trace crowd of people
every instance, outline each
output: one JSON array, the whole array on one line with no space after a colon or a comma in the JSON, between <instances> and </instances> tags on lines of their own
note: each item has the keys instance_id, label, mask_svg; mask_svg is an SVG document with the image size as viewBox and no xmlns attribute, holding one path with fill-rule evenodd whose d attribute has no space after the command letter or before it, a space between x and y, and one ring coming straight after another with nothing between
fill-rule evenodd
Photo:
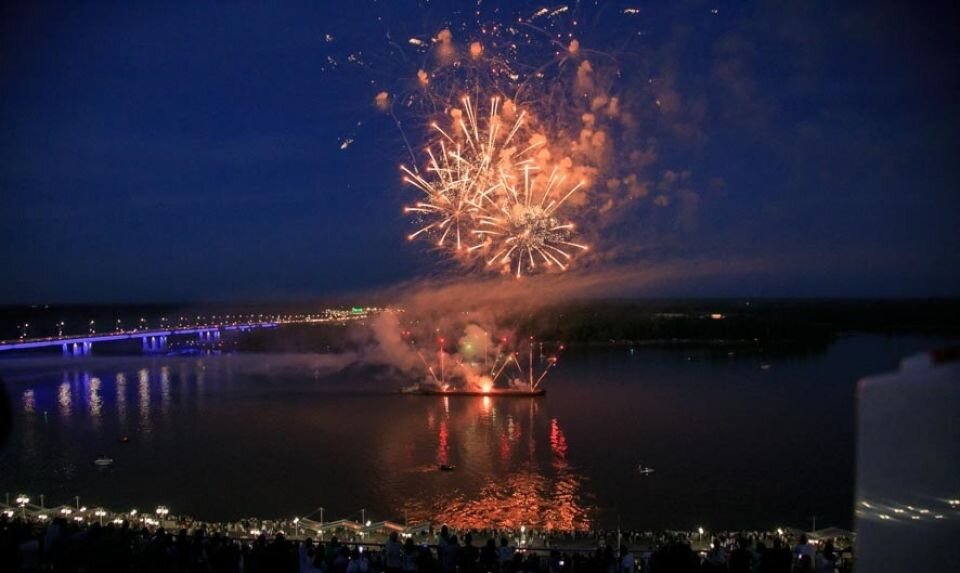
<instances>
[{"instance_id":1,"label":"crowd of people","mask_svg":"<svg viewBox=\"0 0 960 573\"><path fill-rule=\"evenodd\" d=\"M161 528L133 528L128 522L84 525L58 518L49 523L33 523L17 518L0 517L0 571L98 572L113 573L140 571L151 573L511 573L691 573L695 572L766 573L828 573L850 571L851 559L841 557L829 541L816 545L802 535L792 545L782 536L767 538L743 534L714 540L710 546L695 550L688 538L678 535L663 535L655 546L639 548L615 544L625 536L614 537L612 544L601 536L595 548L534 548L516 544L517 536L486 536L482 543L469 532L453 532L444 527L434 534L403 538L393 531L383 543L340 542L335 536L322 540L307 536L300 540L287 539L283 533L242 539L200 529L171 532Z\"/></svg>"}]
</instances>

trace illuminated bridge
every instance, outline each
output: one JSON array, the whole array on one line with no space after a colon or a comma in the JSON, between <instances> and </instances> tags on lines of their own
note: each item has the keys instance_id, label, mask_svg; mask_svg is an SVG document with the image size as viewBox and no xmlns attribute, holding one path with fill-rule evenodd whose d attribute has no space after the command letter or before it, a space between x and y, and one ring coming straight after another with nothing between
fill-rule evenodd
<instances>
[{"instance_id":1,"label":"illuminated bridge","mask_svg":"<svg viewBox=\"0 0 960 573\"><path fill-rule=\"evenodd\" d=\"M26 339L11 341L0 341L0 352L43 348L60 347L64 356L85 356L90 354L94 343L140 339L144 351L161 351L167 349L167 337L175 335L196 335L201 342L218 342L222 331L241 331L262 328L276 328L280 323L270 321L223 325L208 325L172 328L123 331L98 334L58 336L54 337Z\"/></svg>"}]
</instances>

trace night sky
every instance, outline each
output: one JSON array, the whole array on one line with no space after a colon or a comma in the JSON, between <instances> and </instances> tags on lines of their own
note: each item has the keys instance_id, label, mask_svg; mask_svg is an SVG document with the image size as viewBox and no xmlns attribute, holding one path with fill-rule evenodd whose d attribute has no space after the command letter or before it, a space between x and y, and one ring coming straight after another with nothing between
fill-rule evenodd
<instances>
[{"instance_id":1,"label":"night sky","mask_svg":"<svg viewBox=\"0 0 960 573\"><path fill-rule=\"evenodd\" d=\"M0 41L0 303L183 301L320 297L457 272L415 243L404 241L412 225L401 213L412 192L401 184L397 166L408 157L396 123L373 106L374 97L403 66L389 63L386 35L402 39L414 29L432 34L445 25L472 17L475 3L357 2L328 3L86 2L9 2L3 6ZM948 8L909 2L767 2L607 2L607 16L637 5L641 10L612 29L584 29L584 46L594 37L631 53L622 57L625 83L655 78L654 96L665 103L640 146L656 140L658 157L645 174L653 188L664 183L666 172L685 174L684 200L662 209L646 203L631 211L627 220L602 232L597 250L609 252L611 243L632 246L602 264L625 267L746 261L689 281L668 282L636 294L663 296L954 296L960 294L958 234L960 227L960 73L956 16ZM482 2L484 21L537 10L542 4L498 10L497 3ZM329 63L352 50L365 50L369 68Z\"/></svg>"}]
</instances>

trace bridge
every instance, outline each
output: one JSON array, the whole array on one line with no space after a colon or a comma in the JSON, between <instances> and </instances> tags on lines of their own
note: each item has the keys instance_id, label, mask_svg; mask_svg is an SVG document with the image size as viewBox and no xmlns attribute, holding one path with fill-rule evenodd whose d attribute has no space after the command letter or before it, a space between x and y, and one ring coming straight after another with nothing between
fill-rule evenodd
<instances>
[{"instance_id":1,"label":"bridge","mask_svg":"<svg viewBox=\"0 0 960 573\"><path fill-rule=\"evenodd\" d=\"M214 342L219 340L222 331L242 331L260 328L273 328L278 326L280 322L266 322L234 323L171 328L122 331L98 334L74 335L41 338L23 339L12 341L0 341L0 352L56 347L60 347L64 356L86 356L90 354L94 343L139 339L145 352L166 350L168 336L179 335L198 335L200 342Z\"/></svg>"}]
</instances>

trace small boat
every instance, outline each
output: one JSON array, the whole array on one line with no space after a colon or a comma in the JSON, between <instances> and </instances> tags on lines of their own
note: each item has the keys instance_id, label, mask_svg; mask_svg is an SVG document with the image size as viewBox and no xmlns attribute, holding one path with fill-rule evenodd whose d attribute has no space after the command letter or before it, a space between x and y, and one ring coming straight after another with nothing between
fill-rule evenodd
<instances>
[{"instance_id":1,"label":"small boat","mask_svg":"<svg viewBox=\"0 0 960 573\"><path fill-rule=\"evenodd\" d=\"M113 459L106 456L99 456L93 463L99 467L105 467L109 466L113 464Z\"/></svg>"},{"instance_id":2,"label":"small boat","mask_svg":"<svg viewBox=\"0 0 960 573\"><path fill-rule=\"evenodd\" d=\"M130 442L130 438L128 436L124 435L119 440L120 443L124 443L125 444Z\"/></svg>"},{"instance_id":3,"label":"small boat","mask_svg":"<svg viewBox=\"0 0 960 573\"><path fill-rule=\"evenodd\" d=\"M446 464L442 464L440 465L439 466L439 470L442 471L448 472L453 471L456 469L456 465Z\"/></svg>"},{"instance_id":4,"label":"small boat","mask_svg":"<svg viewBox=\"0 0 960 573\"><path fill-rule=\"evenodd\" d=\"M638 470L640 474L646 476L650 475L655 472L655 469L648 467L644 467L641 463L638 467Z\"/></svg>"}]
</instances>

